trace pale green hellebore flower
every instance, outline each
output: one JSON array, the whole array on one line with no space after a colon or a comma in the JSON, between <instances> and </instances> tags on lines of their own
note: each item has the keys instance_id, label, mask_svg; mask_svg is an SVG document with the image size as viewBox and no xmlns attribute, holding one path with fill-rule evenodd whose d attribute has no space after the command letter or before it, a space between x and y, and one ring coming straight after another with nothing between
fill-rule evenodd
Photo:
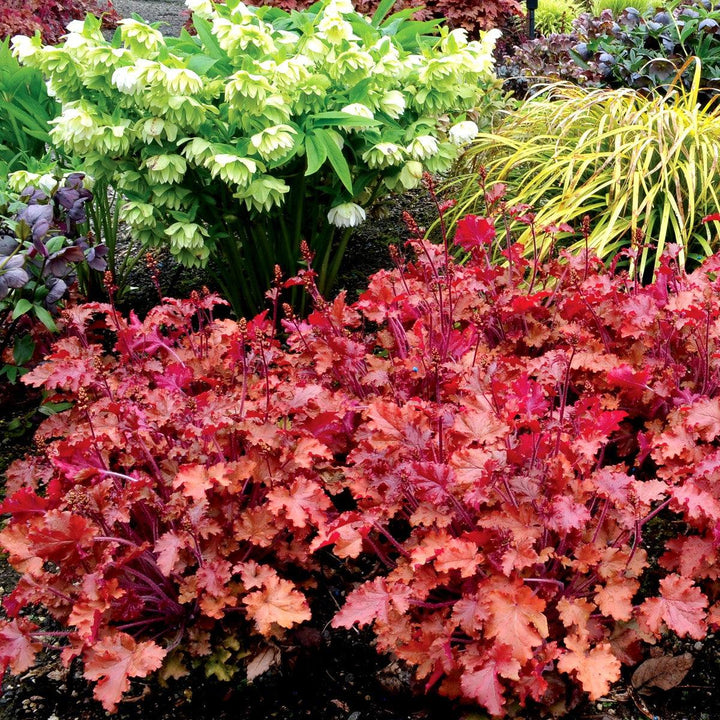
<instances>
[{"instance_id":1,"label":"pale green hellebore flower","mask_svg":"<svg viewBox=\"0 0 720 720\"><path fill-rule=\"evenodd\" d=\"M355 12L352 0L330 0L327 6L326 11L338 14L349 14Z\"/></svg>"},{"instance_id":2,"label":"pale green hellebore flower","mask_svg":"<svg viewBox=\"0 0 720 720\"><path fill-rule=\"evenodd\" d=\"M357 204L349 202L334 206L330 209L327 215L328 222L337 227L346 228L354 227L358 226L364 222L366 217L365 210Z\"/></svg>"},{"instance_id":3,"label":"pale green hellebore flower","mask_svg":"<svg viewBox=\"0 0 720 720\"><path fill-rule=\"evenodd\" d=\"M231 183L244 188L248 186L258 168L257 163L249 158L239 156L226 153L221 153L212 157L205 163L209 168L214 178L218 176L226 182Z\"/></svg>"},{"instance_id":4,"label":"pale green hellebore flower","mask_svg":"<svg viewBox=\"0 0 720 720\"><path fill-rule=\"evenodd\" d=\"M187 142L181 151L188 159L197 164L205 165L210 158L217 154L214 145L209 141L199 137L187 138L179 142Z\"/></svg>"},{"instance_id":5,"label":"pale green hellebore flower","mask_svg":"<svg viewBox=\"0 0 720 720\"><path fill-rule=\"evenodd\" d=\"M345 21L339 13L326 10L317 26L317 37L328 42L332 45L339 45L345 41L357 41L360 39L354 34L352 26L349 22Z\"/></svg>"},{"instance_id":6,"label":"pale green hellebore flower","mask_svg":"<svg viewBox=\"0 0 720 720\"><path fill-rule=\"evenodd\" d=\"M202 266L207 260L209 256L209 249L205 243L205 239L208 235L208 231L196 223L184 222L176 222L168 227L165 231L170 240L170 251L186 266L193 267Z\"/></svg>"},{"instance_id":7,"label":"pale green hellebore flower","mask_svg":"<svg viewBox=\"0 0 720 720\"><path fill-rule=\"evenodd\" d=\"M423 135L415 137L406 149L408 153L413 159L422 161L437 154L439 145L438 141L434 136L428 135Z\"/></svg>"},{"instance_id":8,"label":"pale green hellebore flower","mask_svg":"<svg viewBox=\"0 0 720 720\"><path fill-rule=\"evenodd\" d=\"M122 206L120 215L121 219L134 229L151 228L156 226L157 222L155 215L155 209L152 204L132 201L126 203Z\"/></svg>"},{"instance_id":9,"label":"pale green hellebore flower","mask_svg":"<svg viewBox=\"0 0 720 720\"><path fill-rule=\"evenodd\" d=\"M387 142L380 142L362 154L362 158L367 164L370 169L380 169L392 166L398 165L404 161L402 148L395 143Z\"/></svg>"},{"instance_id":10,"label":"pale green hellebore flower","mask_svg":"<svg viewBox=\"0 0 720 720\"><path fill-rule=\"evenodd\" d=\"M150 54L155 54L160 46L164 44L164 39L161 33L157 30L142 22L132 19L127 18L120 21L120 35L124 44L132 50L141 55L144 51Z\"/></svg>"},{"instance_id":11,"label":"pale green hellebore flower","mask_svg":"<svg viewBox=\"0 0 720 720\"><path fill-rule=\"evenodd\" d=\"M179 248L192 249L201 247L205 244L203 238L208 236L208 231L204 228L196 223L184 222L176 222L168 227L165 232L170 238L172 244Z\"/></svg>"},{"instance_id":12,"label":"pale green hellebore flower","mask_svg":"<svg viewBox=\"0 0 720 720\"><path fill-rule=\"evenodd\" d=\"M151 183L167 184L171 184L180 182L184 176L187 168L186 160L182 156L175 154L163 154L148 158L144 164L148 172L148 177Z\"/></svg>"},{"instance_id":13,"label":"pale green hellebore flower","mask_svg":"<svg viewBox=\"0 0 720 720\"><path fill-rule=\"evenodd\" d=\"M168 141L173 142L177 139L179 130L178 125L157 117L148 119L138 124L137 131L139 135L146 144L150 144L153 142L158 141L164 136Z\"/></svg>"},{"instance_id":14,"label":"pale green hellebore flower","mask_svg":"<svg viewBox=\"0 0 720 720\"><path fill-rule=\"evenodd\" d=\"M404 96L399 90L392 90L385 93L379 101L379 106L382 111L392 118L395 119L399 118L405 112L406 106L406 101Z\"/></svg>"},{"instance_id":15,"label":"pale green hellebore flower","mask_svg":"<svg viewBox=\"0 0 720 720\"><path fill-rule=\"evenodd\" d=\"M272 92L272 87L267 78L261 75L243 70L240 70L231 75L224 92L225 100L234 108L240 110L248 108L262 108L266 99Z\"/></svg>"},{"instance_id":16,"label":"pale green hellebore flower","mask_svg":"<svg viewBox=\"0 0 720 720\"><path fill-rule=\"evenodd\" d=\"M184 68L176 68L164 67L164 85L170 94L177 95L186 95L198 93L202 90L203 82L199 75L190 69Z\"/></svg>"},{"instance_id":17,"label":"pale green hellebore flower","mask_svg":"<svg viewBox=\"0 0 720 720\"><path fill-rule=\"evenodd\" d=\"M208 20L213 17L215 12L213 4L208 0L185 0L186 7L194 14L203 19Z\"/></svg>"},{"instance_id":18,"label":"pale green hellebore flower","mask_svg":"<svg viewBox=\"0 0 720 720\"><path fill-rule=\"evenodd\" d=\"M369 119L374 119L374 113L369 107L361 103L352 103L343 107L341 110L346 113Z\"/></svg>"},{"instance_id":19,"label":"pale green hellebore flower","mask_svg":"<svg viewBox=\"0 0 720 720\"><path fill-rule=\"evenodd\" d=\"M265 129L251 136L250 141L251 145L264 160L272 161L280 158L287 154L293 147L295 142L294 137L297 133L290 125L280 124Z\"/></svg>"},{"instance_id":20,"label":"pale green hellebore flower","mask_svg":"<svg viewBox=\"0 0 720 720\"><path fill-rule=\"evenodd\" d=\"M42 49L42 41L39 35L33 38L21 35L13 36L11 41L12 53L14 57L21 61L25 61L31 58Z\"/></svg>"},{"instance_id":21,"label":"pale green hellebore flower","mask_svg":"<svg viewBox=\"0 0 720 720\"><path fill-rule=\"evenodd\" d=\"M399 176L400 183L402 184L405 189L413 189L419 185L424 172L422 162L414 161L409 161L404 164Z\"/></svg>"},{"instance_id":22,"label":"pale green hellebore flower","mask_svg":"<svg viewBox=\"0 0 720 720\"><path fill-rule=\"evenodd\" d=\"M260 212L269 212L273 207L282 205L284 201L284 196L290 189L288 185L283 181L270 175L264 175L253 180L246 190L233 195L244 202L248 210L254 209Z\"/></svg>"}]
</instances>

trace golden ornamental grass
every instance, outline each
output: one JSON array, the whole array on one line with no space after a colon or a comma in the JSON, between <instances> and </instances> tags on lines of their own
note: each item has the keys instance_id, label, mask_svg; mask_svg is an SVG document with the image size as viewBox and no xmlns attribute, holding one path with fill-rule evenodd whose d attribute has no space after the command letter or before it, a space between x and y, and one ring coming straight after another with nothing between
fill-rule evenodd
<instances>
[{"instance_id":1,"label":"golden ornamental grass","mask_svg":"<svg viewBox=\"0 0 720 720\"><path fill-rule=\"evenodd\" d=\"M488 180L507 184L507 206L527 202L537 213L537 228L564 221L579 227L582 217L588 213L593 220L588 245L603 258L631 245L639 237L645 238L638 253L637 270L641 276L656 265L667 242L681 245L681 261L698 260L718 247L718 223L702 223L702 217L720 211L718 188L720 177L720 108L717 103L701 104L700 63L695 57L687 62L666 95L644 96L632 90L586 89L566 83L549 84L500 124L496 131L479 136L464 158L468 171L450 184L459 197L456 217L482 208L482 193L470 168L486 167ZM573 252L585 248L585 240L569 237L566 244ZM678 78L693 65L692 82L687 89ZM539 251L546 254L553 238L541 233ZM519 235L528 248L530 230L526 228Z\"/></svg>"}]
</instances>

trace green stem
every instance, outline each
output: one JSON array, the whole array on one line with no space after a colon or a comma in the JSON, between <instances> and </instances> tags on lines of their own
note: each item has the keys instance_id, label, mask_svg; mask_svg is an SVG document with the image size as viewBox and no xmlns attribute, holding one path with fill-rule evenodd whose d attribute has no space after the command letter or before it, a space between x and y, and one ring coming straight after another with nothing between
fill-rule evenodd
<instances>
[{"instance_id":1,"label":"green stem","mask_svg":"<svg viewBox=\"0 0 720 720\"><path fill-rule=\"evenodd\" d=\"M329 292L334 288L342 261L347 247L348 242L353 232L353 228L348 228L344 231L339 244L333 255L333 260L325 279L325 283L322 289L323 295Z\"/></svg>"}]
</instances>

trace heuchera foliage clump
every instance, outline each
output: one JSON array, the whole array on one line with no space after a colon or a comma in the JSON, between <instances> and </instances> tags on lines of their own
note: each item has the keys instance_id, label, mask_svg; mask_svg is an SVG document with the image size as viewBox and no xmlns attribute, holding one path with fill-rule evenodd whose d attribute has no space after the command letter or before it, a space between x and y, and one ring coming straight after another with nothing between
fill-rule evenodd
<instances>
[{"instance_id":1,"label":"heuchera foliage clump","mask_svg":"<svg viewBox=\"0 0 720 720\"><path fill-rule=\"evenodd\" d=\"M0 540L22 578L4 604L8 617L0 627L0 659L16 673L29 668L42 645L64 639L63 661L79 655L104 707L112 710L133 676L145 676L168 658L209 657L226 632L251 644L250 634L272 637L310 617L303 584L314 564L310 552L329 546L340 559L369 554L380 558L375 573L350 590L333 626L372 625L380 651L392 652L415 669L418 678L447 695L473 700L500 717L512 702L561 705L570 683L597 700L620 676L621 664L636 664L646 646L668 631L698 640L718 624L717 553L720 509L719 256L689 275L666 253L654 283L646 286L586 255L534 262L507 239L503 265L490 260L502 223L489 217L468 216L458 226L453 245L428 243L412 222L407 261L395 252L396 268L373 275L368 290L355 305L320 298L310 269L288 283L305 285L316 305L306 320L287 312L283 345L264 314L251 322L213 319L214 298L196 295L189 301L165 301L143 320L120 318L110 306L88 305L67 314L74 331L58 342L47 362L23 378L59 399L75 399L75 408L47 420L37 436L44 455L17 462L9 471L9 496L0 509L11 516ZM644 542L661 518L677 529L652 572ZM68 633L44 634L21 611L42 604ZM90 332L99 321L115 331L113 352L105 352ZM489 188L490 209L497 207L500 190ZM533 223L526 208L510 211ZM270 294L277 307L280 279Z\"/></svg>"},{"instance_id":2,"label":"heuchera foliage clump","mask_svg":"<svg viewBox=\"0 0 720 720\"><path fill-rule=\"evenodd\" d=\"M220 299L195 295L188 301L166 301L140 322L133 314L126 321L108 305L90 304L64 312L69 335L58 342L48 362L25 375L24 382L76 400L74 408L41 427L36 439L44 455L15 465L8 473L8 498L1 509L14 517L2 533L2 543L23 577L4 603L9 619L0 630L0 656L14 673L29 668L42 642L63 640L62 661L81 656L87 678L97 681L95 695L111 711L133 678L157 669L174 648L173 673L189 655L222 665L227 658L212 655L227 636L281 636L284 629L311 617L305 597L282 573L287 567L295 578L308 563L311 532L323 526L330 503L319 476L335 454L344 450L341 428L323 408L337 406L330 389L307 395L297 390L291 360L272 337L272 324L261 316L250 322L213 321L212 308ZM71 632L44 633L18 613L29 604L41 604ZM107 355L94 337L93 327L114 329L114 351Z\"/></svg>"},{"instance_id":3,"label":"heuchera foliage clump","mask_svg":"<svg viewBox=\"0 0 720 720\"><path fill-rule=\"evenodd\" d=\"M119 17L110 0L1 0L0 5L0 39L18 34L32 35L38 31L47 44L56 44L66 32L66 26L70 21L84 18L86 14L91 13L102 17L104 27L111 28L116 27Z\"/></svg>"},{"instance_id":4,"label":"heuchera foliage clump","mask_svg":"<svg viewBox=\"0 0 720 720\"><path fill-rule=\"evenodd\" d=\"M521 4L516 0L427 0L423 3L418 0L398 0L391 6L394 12L415 8L415 17L419 19L444 18L454 28L463 28L475 36L480 31L496 28L502 29L509 19L522 15ZM313 5L315 0L259 0L254 4L275 6L287 11L299 10ZM372 15L381 3L377 0L354 0L354 5L358 13Z\"/></svg>"}]
</instances>

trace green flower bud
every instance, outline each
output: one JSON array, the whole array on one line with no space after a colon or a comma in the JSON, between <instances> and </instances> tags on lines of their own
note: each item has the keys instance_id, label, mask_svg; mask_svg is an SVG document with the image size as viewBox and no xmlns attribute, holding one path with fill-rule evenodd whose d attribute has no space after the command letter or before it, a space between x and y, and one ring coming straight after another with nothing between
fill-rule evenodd
<instances>
[{"instance_id":1,"label":"green flower bud","mask_svg":"<svg viewBox=\"0 0 720 720\"><path fill-rule=\"evenodd\" d=\"M252 181L246 190L237 193L233 196L243 201L248 210L253 209L259 212L269 212L273 207L282 205L284 201L284 195L291 189L281 180L268 175L262 175Z\"/></svg>"},{"instance_id":2,"label":"green flower bud","mask_svg":"<svg viewBox=\"0 0 720 720\"><path fill-rule=\"evenodd\" d=\"M182 156L175 154L163 154L150 157L142 164L148 170L148 178L151 183L164 184L180 183L187 169L187 162Z\"/></svg>"}]
</instances>

